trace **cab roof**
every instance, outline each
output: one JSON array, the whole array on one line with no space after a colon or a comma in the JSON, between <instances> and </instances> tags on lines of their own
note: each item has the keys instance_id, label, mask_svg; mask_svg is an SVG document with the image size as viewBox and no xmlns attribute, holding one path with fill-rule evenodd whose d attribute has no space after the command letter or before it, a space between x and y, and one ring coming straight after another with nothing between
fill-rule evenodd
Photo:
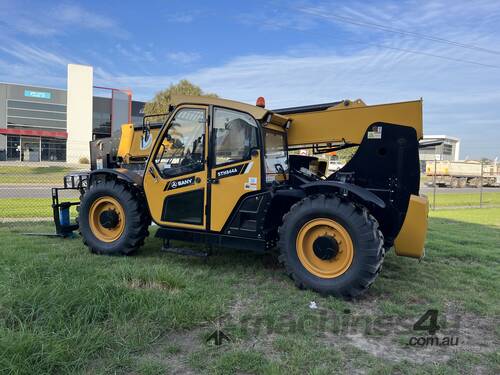
<instances>
[{"instance_id":1,"label":"cab roof","mask_svg":"<svg viewBox=\"0 0 500 375\"><path fill-rule=\"evenodd\" d=\"M175 105L186 104L212 105L224 107L250 113L256 120L264 120L267 114L272 114L272 118L271 122L275 123L284 124L288 121L287 117L275 113L267 109L252 105L236 101L219 98L204 96L171 95L171 104Z\"/></svg>"}]
</instances>

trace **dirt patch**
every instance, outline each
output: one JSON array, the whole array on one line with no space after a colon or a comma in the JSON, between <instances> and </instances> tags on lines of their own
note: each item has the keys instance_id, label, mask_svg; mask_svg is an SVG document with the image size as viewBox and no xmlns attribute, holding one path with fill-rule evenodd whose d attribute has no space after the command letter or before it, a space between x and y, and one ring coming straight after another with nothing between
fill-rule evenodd
<instances>
[{"instance_id":1,"label":"dirt patch","mask_svg":"<svg viewBox=\"0 0 500 375\"><path fill-rule=\"evenodd\" d=\"M208 335L215 330L222 330L230 336L231 341L230 345L232 349L236 348L265 347L271 352L272 344L275 338L274 334L264 338L257 338L249 340L241 340L229 334L224 327L228 324L235 322L239 322L243 314L247 311L254 301L253 298L245 298L239 294L235 296L234 302L227 309L227 313L211 322L207 322L195 328L188 330L177 330L166 333L151 346L151 350L147 351L135 359L139 362L144 359L157 361L165 366L170 374L199 374L198 370L192 368L189 364L189 358L192 353L205 349L208 344L206 340ZM136 287L141 288L146 287L142 285Z\"/></svg>"},{"instance_id":2,"label":"dirt patch","mask_svg":"<svg viewBox=\"0 0 500 375\"><path fill-rule=\"evenodd\" d=\"M239 294L235 296L234 302L230 306L228 310L228 314L223 318L223 322L228 321L239 321L246 310L248 312L249 307L253 305L255 301L258 297L256 295L246 298Z\"/></svg>"},{"instance_id":3,"label":"dirt patch","mask_svg":"<svg viewBox=\"0 0 500 375\"><path fill-rule=\"evenodd\" d=\"M361 325L342 325L343 332L325 331L323 338L324 342L330 345L341 347L347 345L353 346L376 357L397 362L405 360L418 364L447 362L456 354L465 352L472 353L490 353L496 350L500 344L495 328L500 323L499 319L477 316L467 313L453 313L446 311L447 322L445 326L441 327L435 335L431 335L424 331L413 331L414 320L402 320L397 317L384 317L364 320ZM353 316L351 322L360 317Z\"/></svg>"},{"instance_id":4,"label":"dirt patch","mask_svg":"<svg viewBox=\"0 0 500 375\"><path fill-rule=\"evenodd\" d=\"M490 353L500 346L497 329L499 320L492 317L478 316L456 310L452 304L446 306L440 317L446 317L447 321L438 321L442 326L433 337L425 331L413 331L414 319L404 319L399 316L383 316L377 305L387 296L374 296L368 294L366 298L352 303L348 308L337 311L322 309L311 311L311 316L318 315L313 322L328 322L325 327L314 327L304 334L314 334L319 342L341 350L353 347L375 357L396 363L407 361L417 364L445 363L459 353ZM231 327L239 327L247 314L258 315L259 308L254 305L259 295L246 296L238 293L224 315L192 330L169 332L155 343L153 351L145 353L141 358L152 358L163 363L175 374L193 374L198 372L190 367L188 361L190 354L205 349L207 334L216 329L223 329L226 334L231 335ZM254 327L250 324L246 327L251 334L238 337L231 337L231 349L253 348L265 353L266 357L275 362L283 361L281 353L274 348L274 342L282 333L264 328ZM287 316L281 316L279 321L286 326L288 320L293 323L294 313ZM362 369L351 368L351 373L365 373ZM168 346L174 346L175 350L168 353ZM482 371L479 364L476 371ZM253 323L259 323L258 319Z\"/></svg>"},{"instance_id":5,"label":"dirt patch","mask_svg":"<svg viewBox=\"0 0 500 375\"><path fill-rule=\"evenodd\" d=\"M425 331L416 331L412 328L416 320L412 318L403 318L399 316L383 316L377 305L385 297L367 296L367 298L354 302L349 308L337 311L319 309L312 312L313 331L309 332L318 336L318 340L338 348L352 346L375 357L395 362L408 361L416 364L445 363L459 353L492 353L500 346L499 334L496 330L500 323L500 319L486 316L480 316L458 310L455 304L446 305L444 311L440 313L439 323L441 327L434 336ZM256 332L256 336L240 342L248 347L265 348L269 358L277 359L279 356L273 350L272 344L274 335L265 335L265 330ZM239 318L246 313L253 300L236 298L235 302L229 309L229 314L225 317L226 321L239 322ZM281 316L280 321L286 326L286 320L294 321L293 313L291 317ZM326 322L325 327L314 326L315 322ZM442 320L446 316L446 321Z\"/></svg>"},{"instance_id":6,"label":"dirt patch","mask_svg":"<svg viewBox=\"0 0 500 375\"><path fill-rule=\"evenodd\" d=\"M203 335L207 328L200 327L189 331L185 330L172 332L162 337L159 342L154 344L154 351L148 353L142 356L142 358L154 359L165 365L168 369L170 374L185 374L189 375L198 373L189 366L188 358L191 353L201 348L204 343ZM175 353L166 353L169 347L175 348Z\"/></svg>"}]
</instances>

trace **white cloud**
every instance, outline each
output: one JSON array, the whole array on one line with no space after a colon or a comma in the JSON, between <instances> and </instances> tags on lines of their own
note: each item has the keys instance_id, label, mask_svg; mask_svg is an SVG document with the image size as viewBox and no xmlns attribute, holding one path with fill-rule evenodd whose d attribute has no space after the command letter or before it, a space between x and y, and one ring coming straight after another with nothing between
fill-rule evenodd
<instances>
[{"instance_id":1,"label":"white cloud","mask_svg":"<svg viewBox=\"0 0 500 375\"><path fill-rule=\"evenodd\" d=\"M115 44L115 50L121 55L126 58L128 62L132 62L137 63L137 66L144 66L148 64L156 63L156 59L153 53L149 48L142 47L136 44L128 44L124 47L121 43Z\"/></svg>"},{"instance_id":2,"label":"white cloud","mask_svg":"<svg viewBox=\"0 0 500 375\"><path fill-rule=\"evenodd\" d=\"M191 13L177 13L169 15L168 14L168 19L170 22L183 23L189 23L193 22L195 18L195 14Z\"/></svg>"},{"instance_id":3,"label":"white cloud","mask_svg":"<svg viewBox=\"0 0 500 375\"><path fill-rule=\"evenodd\" d=\"M179 51L175 52L171 52L167 53L166 57L171 61L178 64L189 64L199 60L200 56L199 54L195 52L190 52Z\"/></svg>"},{"instance_id":4,"label":"white cloud","mask_svg":"<svg viewBox=\"0 0 500 375\"><path fill-rule=\"evenodd\" d=\"M8 44L8 47L4 45L0 45L0 50L9 55L29 64L35 64L54 65L66 66L70 61L51 52L44 50L40 48L31 46L13 41Z\"/></svg>"},{"instance_id":5,"label":"white cloud","mask_svg":"<svg viewBox=\"0 0 500 375\"><path fill-rule=\"evenodd\" d=\"M23 64L18 64L0 59L0 82L4 82L33 85L46 85L50 87L63 88L66 86L66 77L62 74L62 71L41 69L40 66L36 66Z\"/></svg>"},{"instance_id":6,"label":"white cloud","mask_svg":"<svg viewBox=\"0 0 500 375\"><path fill-rule=\"evenodd\" d=\"M186 24L190 24L197 20L201 18L209 18L213 16L215 12L212 10L207 11L206 9L201 9L204 7L199 7L199 10L195 7L191 7L191 9L181 12L169 13L164 17L166 21L171 23Z\"/></svg>"},{"instance_id":7,"label":"white cloud","mask_svg":"<svg viewBox=\"0 0 500 375\"><path fill-rule=\"evenodd\" d=\"M248 13L242 14L236 17L237 20L244 24L257 27L262 30L269 31L275 31L283 29L292 29L302 31L306 31L312 29L317 25L317 21L309 17L305 17L295 11L285 15L278 9L272 8L267 15L264 11L256 13Z\"/></svg>"},{"instance_id":8,"label":"white cloud","mask_svg":"<svg viewBox=\"0 0 500 375\"><path fill-rule=\"evenodd\" d=\"M65 25L69 25L88 29L92 29L102 31L121 31L115 21L108 17L89 11L78 5L74 4L62 4L54 9L48 14L59 22Z\"/></svg>"},{"instance_id":9,"label":"white cloud","mask_svg":"<svg viewBox=\"0 0 500 375\"><path fill-rule=\"evenodd\" d=\"M120 27L114 19L92 12L77 4L68 4L64 3L53 6L43 6L37 9L22 3L13 2L11 3L4 3L0 7L1 28L5 32L10 33L15 32L28 35L34 37L44 37L63 34L71 31L83 29L96 31L116 37L124 38L128 36L128 32Z\"/></svg>"}]
</instances>

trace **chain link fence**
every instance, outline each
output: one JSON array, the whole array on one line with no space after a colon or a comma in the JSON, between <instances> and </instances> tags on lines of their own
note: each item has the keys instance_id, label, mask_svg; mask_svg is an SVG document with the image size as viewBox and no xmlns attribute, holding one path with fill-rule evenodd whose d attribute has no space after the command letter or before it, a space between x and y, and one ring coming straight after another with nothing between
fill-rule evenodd
<instances>
[{"instance_id":1,"label":"chain link fence","mask_svg":"<svg viewBox=\"0 0 500 375\"><path fill-rule=\"evenodd\" d=\"M428 196L431 209L459 208L469 208L500 207L500 164L483 159L480 161L448 161L432 160L426 162L425 174L422 177L422 186L421 191Z\"/></svg>"},{"instance_id":2,"label":"chain link fence","mask_svg":"<svg viewBox=\"0 0 500 375\"><path fill-rule=\"evenodd\" d=\"M32 232L35 222L39 227L42 223L47 229L52 223L52 210L51 187L63 187L63 177L70 172L89 170L89 164L46 163L6 162L0 162L0 226L12 228L24 232ZM500 187L494 185L489 173L486 181L486 172L491 165L484 163L480 165L483 175L479 177L479 183L472 179L466 184L456 184L452 180L444 181L438 171L443 165L439 162L426 167L435 168L434 174L427 171L422 176L421 194L427 195L431 209L479 208L500 207ZM60 191L60 201L78 201L79 195L77 190ZM76 216L76 209L72 206L71 214L73 221Z\"/></svg>"},{"instance_id":3,"label":"chain link fence","mask_svg":"<svg viewBox=\"0 0 500 375\"><path fill-rule=\"evenodd\" d=\"M22 232L31 232L40 227L50 227L53 217L51 187L63 187L63 177L70 172L89 170L89 164L73 164L52 162L48 163L40 162L0 162L0 226L18 230ZM78 201L79 195L78 191L69 190L61 192L60 197L61 201ZM76 209L72 207L71 214L73 221L76 216Z\"/></svg>"}]
</instances>

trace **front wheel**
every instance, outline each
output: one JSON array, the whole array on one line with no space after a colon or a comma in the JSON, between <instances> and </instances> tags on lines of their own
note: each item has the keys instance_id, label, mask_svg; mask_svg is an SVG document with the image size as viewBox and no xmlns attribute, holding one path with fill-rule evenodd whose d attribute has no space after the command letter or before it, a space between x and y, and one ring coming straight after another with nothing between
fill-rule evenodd
<instances>
[{"instance_id":1,"label":"front wheel","mask_svg":"<svg viewBox=\"0 0 500 375\"><path fill-rule=\"evenodd\" d=\"M81 198L78 218L80 233L91 252L109 255L128 254L136 250L144 243L144 239L148 236L148 228L150 220L144 199L137 188L117 180L106 180L91 186Z\"/></svg>"},{"instance_id":2,"label":"front wheel","mask_svg":"<svg viewBox=\"0 0 500 375\"><path fill-rule=\"evenodd\" d=\"M325 295L332 295L350 298L358 296L364 292L374 281L381 269L384 254L382 233L378 229L378 224L375 218L364 208L334 196L317 195L303 199L292 207L290 212L286 214L279 232L280 239L279 243L281 252L280 260L284 265L289 275L300 288L311 289Z\"/></svg>"}]
</instances>

